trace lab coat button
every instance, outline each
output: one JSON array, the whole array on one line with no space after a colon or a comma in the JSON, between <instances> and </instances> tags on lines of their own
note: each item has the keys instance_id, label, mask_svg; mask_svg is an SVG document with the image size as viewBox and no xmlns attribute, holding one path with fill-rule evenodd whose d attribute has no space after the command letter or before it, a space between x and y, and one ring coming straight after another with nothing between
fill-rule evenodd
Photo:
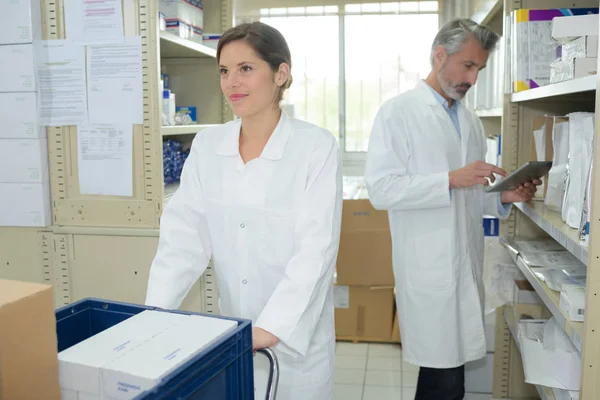
<instances>
[{"instance_id":1,"label":"lab coat button","mask_svg":"<svg viewBox=\"0 0 600 400\"><path fill-rule=\"evenodd\" d=\"M243 284L247 284L247 280L244 279L242 282Z\"/></svg>"},{"instance_id":2,"label":"lab coat button","mask_svg":"<svg viewBox=\"0 0 600 400\"><path fill-rule=\"evenodd\" d=\"M245 224L243 223L241 224L240 225L241 228L245 228Z\"/></svg>"}]
</instances>

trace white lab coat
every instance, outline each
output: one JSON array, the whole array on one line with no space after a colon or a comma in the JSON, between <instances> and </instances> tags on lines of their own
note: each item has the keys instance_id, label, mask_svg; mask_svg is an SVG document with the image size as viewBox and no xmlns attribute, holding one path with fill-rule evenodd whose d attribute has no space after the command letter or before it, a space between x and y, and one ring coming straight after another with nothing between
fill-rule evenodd
<instances>
[{"instance_id":1,"label":"white lab coat","mask_svg":"<svg viewBox=\"0 0 600 400\"><path fill-rule=\"evenodd\" d=\"M393 246L393 265L396 283L396 296L405 361L416 365L434 368L453 368L484 356L486 352L483 322L484 291L482 277L484 235L482 225L483 213L505 218L510 210L501 205L497 194L486 194L480 186L450 191L448 173L477 160L485 160L486 144L483 128L478 118L463 106L459 106L460 137L447 112L437 100L425 82L421 81L415 89L391 99L382 106L374 122L367 159L365 177L371 203L375 208L388 210Z\"/></svg>"},{"instance_id":2,"label":"white lab coat","mask_svg":"<svg viewBox=\"0 0 600 400\"><path fill-rule=\"evenodd\" d=\"M196 136L182 174L180 187L166 207L161 218L159 247L151 268L146 303L169 309L177 308L194 283L204 272L211 258L214 264L220 298L221 312L225 315L250 319L254 325L272 333L281 340L274 349L280 362L279 400L328 399L332 398L332 380L335 350L333 280L340 235L342 196L341 167L338 146L332 133L308 123L290 118L283 112L281 119L259 158L244 164L239 153L240 120L204 130Z\"/></svg>"}]
</instances>

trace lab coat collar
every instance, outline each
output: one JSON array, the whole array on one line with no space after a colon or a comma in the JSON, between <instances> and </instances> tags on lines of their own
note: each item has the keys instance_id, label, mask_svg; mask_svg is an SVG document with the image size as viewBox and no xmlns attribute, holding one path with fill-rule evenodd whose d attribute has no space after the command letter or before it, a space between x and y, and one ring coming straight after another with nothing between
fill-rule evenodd
<instances>
[{"instance_id":1,"label":"lab coat collar","mask_svg":"<svg viewBox=\"0 0 600 400\"><path fill-rule=\"evenodd\" d=\"M440 104L436 98L432 91L432 88L423 80L419 80L415 88L422 92L423 96L422 97L426 104L431 105L436 105Z\"/></svg>"},{"instance_id":2,"label":"lab coat collar","mask_svg":"<svg viewBox=\"0 0 600 400\"><path fill-rule=\"evenodd\" d=\"M280 119L276 127L268 141L260 157L269 160L278 160L283 157L286 145L292 130L291 122L287 114L282 110ZM241 119L237 119L234 123L231 129L224 138L217 152L218 155L223 156L230 156L239 155L239 138L241 127Z\"/></svg>"}]
</instances>

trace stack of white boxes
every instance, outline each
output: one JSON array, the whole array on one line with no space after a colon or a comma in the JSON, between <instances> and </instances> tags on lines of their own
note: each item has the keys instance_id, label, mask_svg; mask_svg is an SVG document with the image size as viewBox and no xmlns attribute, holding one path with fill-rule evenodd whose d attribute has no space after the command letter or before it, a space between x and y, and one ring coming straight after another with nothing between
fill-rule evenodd
<instances>
[{"instance_id":1,"label":"stack of white boxes","mask_svg":"<svg viewBox=\"0 0 600 400\"><path fill-rule=\"evenodd\" d=\"M555 18L552 23L552 34L553 38L562 44L561 58L554 63L551 78L551 83L593 75L597 73L598 51L598 38L599 14L589 14L591 15L574 16L570 16Z\"/></svg>"},{"instance_id":2,"label":"stack of white boxes","mask_svg":"<svg viewBox=\"0 0 600 400\"><path fill-rule=\"evenodd\" d=\"M2 123L0 130L0 226L12 226L43 227L51 224L51 215L48 161L48 150L46 130L38 125L37 110L37 90L33 43L41 39L41 13L39 0L24 0L5 4L3 11L0 15L0 63L2 70L0 77L0 119Z\"/></svg>"},{"instance_id":3,"label":"stack of white boxes","mask_svg":"<svg viewBox=\"0 0 600 400\"><path fill-rule=\"evenodd\" d=\"M201 0L160 0L159 5L160 14L164 15L166 22L166 31L172 33L185 39L192 40L199 43L203 42L203 4Z\"/></svg>"},{"instance_id":4,"label":"stack of white boxes","mask_svg":"<svg viewBox=\"0 0 600 400\"><path fill-rule=\"evenodd\" d=\"M148 310L130 318L78 344L59 353L59 377L62 400L123 400L132 399L146 391L152 390L162 379L227 334L235 330L238 322L216 318Z\"/></svg>"}]
</instances>

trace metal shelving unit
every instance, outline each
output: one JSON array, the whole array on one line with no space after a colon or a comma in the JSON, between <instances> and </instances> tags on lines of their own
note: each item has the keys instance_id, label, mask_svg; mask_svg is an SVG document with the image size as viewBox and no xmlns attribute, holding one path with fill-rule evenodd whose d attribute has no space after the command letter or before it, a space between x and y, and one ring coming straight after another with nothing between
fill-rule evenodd
<instances>
[{"instance_id":1,"label":"metal shelving unit","mask_svg":"<svg viewBox=\"0 0 600 400\"><path fill-rule=\"evenodd\" d=\"M559 243L588 267L586 290L585 322L569 322L559 307L559 293L550 290L546 284L538 279L518 255L515 262L539 295L545 306L560 324L582 355L582 368L580 400L594 400L600 398L600 301L599 294L600 286L600 184L592 187L591 233L588 245L581 243L576 229L572 229L563 222L560 214L548 209L540 201L526 204L516 204L509 219L501 223L500 235L509 241L515 237L551 237ZM531 121L535 116L551 115L563 115L578 111L596 111L595 136L600 128L600 99L597 95L599 77L595 75L510 94L505 94L502 115L502 167L511 173L530 158ZM590 7L599 7L599 0L504 0L501 14L505 19L515 9ZM496 348L502 358L495 360L494 397L503 398L519 396L512 391L509 376L514 376L508 350L502 351L508 344L496 341ZM597 183L600 178L600 140L594 140L594 167L592 181ZM541 398L553 398L551 391L537 388ZM505 79L509 79L510 73L506 70ZM507 321L503 321L504 326L508 332ZM506 337L500 334L500 340Z\"/></svg>"},{"instance_id":2,"label":"metal shelving unit","mask_svg":"<svg viewBox=\"0 0 600 400\"><path fill-rule=\"evenodd\" d=\"M475 112L477 116L481 118L492 117L501 117L502 115L502 109L500 108L496 108L494 109L484 109L476 110Z\"/></svg>"},{"instance_id":3,"label":"metal shelving unit","mask_svg":"<svg viewBox=\"0 0 600 400\"><path fill-rule=\"evenodd\" d=\"M524 91L511 94L513 103L523 102L573 94L596 91L597 79L597 75L592 75L545 86Z\"/></svg>"},{"instance_id":4,"label":"metal shelving unit","mask_svg":"<svg viewBox=\"0 0 600 400\"><path fill-rule=\"evenodd\" d=\"M536 277L529 266L525 263L520 256L517 259L517 265L540 297L545 305L554 317L560 326L564 327L565 331L575 346L580 352L582 351L583 341L584 323L571 321L569 320L560 308L559 304L560 294L552 290L543 282Z\"/></svg>"},{"instance_id":5,"label":"metal shelving unit","mask_svg":"<svg viewBox=\"0 0 600 400\"><path fill-rule=\"evenodd\" d=\"M213 124L205 124L201 125L200 124L196 125L187 125L165 126L161 126L161 133L163 137L169 136L188 135L194 135L205 129L217 125Z\"/></svg>"},{"instance_id":6,"label":"metal shelving unit","mask_svg":"<svg viewBox=\"0 0 600 400\"><path fill-rule=\"evenodd\" d=\"M216 58L217 51L212 48L196 42L181 38L169 32L160 31L161 58L198 58L207 57Z\"/></svg>"},{"instance_id":7,"label":"metal shelving unit","mask_svg":"<svg viewBox=\"0 0 600 400\"><path fill-rule=\"evenodd\" d=\"M588 245L579 240L577 229L571 228L563 222L560 214L547 208L542 202L533 202L531 203L520 203L516 204L517 208L550 236L564 247L582 262L587 265L588 261Z\"/></svg>"},{"instance_id":8,"label":"metal shelving unit","mask_svg":"<svg viewBox=\"0 0 600 400\"><path fill-rule=\"evenodd\" d=\"M520 344L517 333L516 325L519 321L515 321L514 316L513 308L506 306L504 313L504 318L505 322L509 328L510 334L519 352L521 352ZM555 396L550 388L538 385L535 385L536 390L542 400L555 400Z\"/></svg>"}]
</instances>

